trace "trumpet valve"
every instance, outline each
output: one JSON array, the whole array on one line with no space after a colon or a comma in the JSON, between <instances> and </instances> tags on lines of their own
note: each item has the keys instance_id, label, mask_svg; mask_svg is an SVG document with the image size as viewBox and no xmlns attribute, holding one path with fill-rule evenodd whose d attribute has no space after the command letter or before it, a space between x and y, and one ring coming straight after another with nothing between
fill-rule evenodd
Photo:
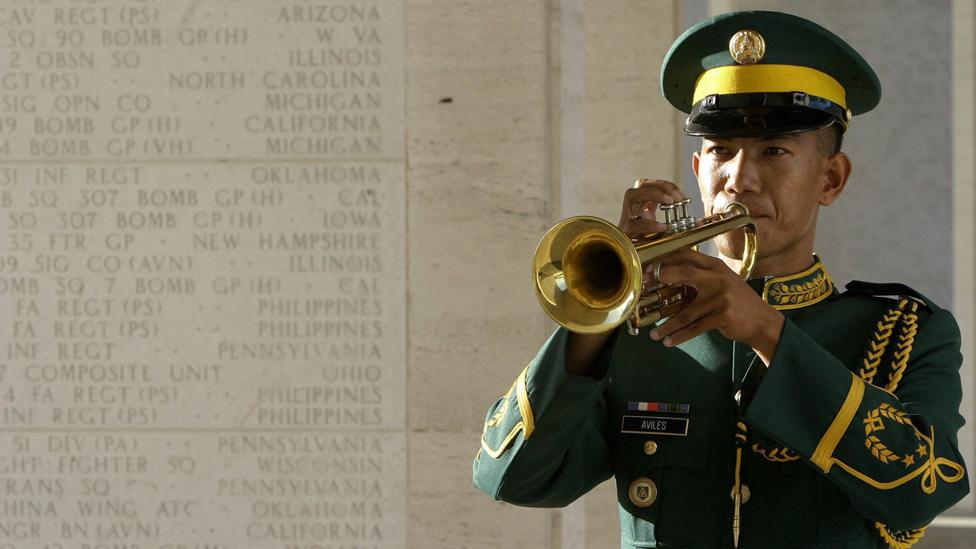
<instances>
[{"instance_id":1,"label":"trumpet valve","mask_svg":"<svg viewBox=\"0 0 976 549\"><path fill-rule=\"evenodd\" d=\"M660 204L659 209L664 212L664 222L667 226L667 233L669 234L679 232L677 212L676 210L677 204Z\"/></svg>"},{"instance_id":2,"label":"trumpet valve","mask_svg":"<svg viewBox=\"0 0 976 549\"><path fill-rule=\"evenodd\" d=\"M691 202L691 198L686 198L677 203L678 211L678 218L677 220L679 232L687 231L693 228L697 220L694 216L689 215L688 211L688 207Z\"/></svg>"},{"instance_id":3,"label":"trumpet valve","mask_svg":"<svg viewBox=\"0 0 976 549\"><path fill-rule=\"evenodd\" d=\"M664 212L668 235L693 229L697 221L695 217L688 214L688 206L691 202L691 198L686 198L674 204L663 204L658 207Z\"/></svg>"}]
</instances>

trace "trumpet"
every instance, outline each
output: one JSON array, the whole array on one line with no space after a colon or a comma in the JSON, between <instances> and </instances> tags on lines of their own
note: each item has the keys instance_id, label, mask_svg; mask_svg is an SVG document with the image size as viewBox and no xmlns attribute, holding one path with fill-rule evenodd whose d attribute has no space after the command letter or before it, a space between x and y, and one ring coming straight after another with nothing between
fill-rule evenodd
<instances>
[{"instance_id":1,"label":"trumpet","mask_svg":"<svg viewBox=\"0 0 976 549\"><path fill-rule=\"evenodd\" d=\"M733 201L722 212L700 219L688 215L687 206L691 199L687 198L677 204L660 206L665 216L668 231L630 238L612 224L602 219L589 216L570 217L558 223L546 232L537 247L533 262L535 293L543 309L554 322L574 332L589 334L610 331L626 321L631 335L636 335L640 328L677 313L694 298L695 290L687 285L659 285L643 289L643 274L648 265L679 249L692 248L717 236L740 228L744 230L744 247L738 275L747 280L755 263L757 250L757 227L746 206Z\"/></svg>"}]
</instances>

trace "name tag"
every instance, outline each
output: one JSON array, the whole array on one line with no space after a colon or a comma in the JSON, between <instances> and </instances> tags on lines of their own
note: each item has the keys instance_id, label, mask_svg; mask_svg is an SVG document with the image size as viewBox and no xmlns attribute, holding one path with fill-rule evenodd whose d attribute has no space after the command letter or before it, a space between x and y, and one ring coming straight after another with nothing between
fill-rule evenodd
<instances>
[{"instance_id":1,"label":"name tag","mask_svg":"<svg viewBox=\"0 0 976 549\"><path fill-rule=\"evenodd\" d=\"M663 417L651 416L632 416L626 415L622 419L621 433L642 434L654 434L678 436L687 436L689 422L688 418Z\"/></svg>"}]
</instances>

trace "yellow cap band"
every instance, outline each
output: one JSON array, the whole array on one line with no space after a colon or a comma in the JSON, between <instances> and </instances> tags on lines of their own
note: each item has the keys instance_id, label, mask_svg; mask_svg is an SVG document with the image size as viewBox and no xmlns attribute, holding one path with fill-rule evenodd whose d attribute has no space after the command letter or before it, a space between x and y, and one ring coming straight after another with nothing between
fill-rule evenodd
<instances>
[{"instance_id":1,"label":"yellow cap band","mask_svg":"<svg viewBox=\"0 0 976 549\"><path fill-rule=\"evenodd\" d=\"M792 92L797 91L824 98L846 109L846 94L842 85L827 74L812 68L801 66L766 64L722 66L707 70L697 80L692 103L696 104L705 97L715 94L725 94L771 92Z\"/></svg>"}]
</instances>

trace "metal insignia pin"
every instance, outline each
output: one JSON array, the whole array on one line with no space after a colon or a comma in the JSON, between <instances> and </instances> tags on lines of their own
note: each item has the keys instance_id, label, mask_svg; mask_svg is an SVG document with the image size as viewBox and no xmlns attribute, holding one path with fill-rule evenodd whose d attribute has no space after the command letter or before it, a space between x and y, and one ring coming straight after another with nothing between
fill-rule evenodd
<instances>
[{"instance_id":1,"label":"metal insignia pin","mask_svg":"<svg viewBox=\"0 0 976 549\"><path fill-rule=\"evenodd\" d=\"M632 503L637 507L646 508L653 504L657 497L657 489L655 484L651 479L644 477L639 477L630 484L629 491L629 497Z\"/></svg>"},{"instance_id":2,"label":"metal insignia pin","mask_svg":"<svg viewBox=\"0 0 976 549\"><path fill-rule=\"evenodd\" d=\"M766 47L764 39L761 34L753 30L741 30L733 35L729 42L729 51L733 59L739 64L745 65L758 63L764 56Z\"/></svg>"}]
</instances>

